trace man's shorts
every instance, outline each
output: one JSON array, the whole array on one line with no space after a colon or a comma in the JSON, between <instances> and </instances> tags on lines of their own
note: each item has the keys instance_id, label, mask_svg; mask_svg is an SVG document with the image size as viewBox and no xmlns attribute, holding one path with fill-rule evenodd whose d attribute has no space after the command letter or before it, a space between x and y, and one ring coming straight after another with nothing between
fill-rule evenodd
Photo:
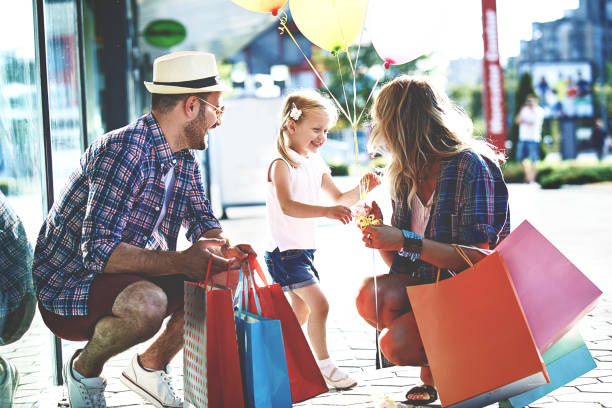
<instances>
[{"instance_id":1,"label":"man's shorts","mask_svg":"<svg viewBox=\"0 0 612 408\"><path fill-rule=\"evenodd\" d=\"M521 162L527 158L529 158L532 162L536 162L540 160L539 142L531 141L518 141L516 155L517 161Z\"/></svg>"},{"instance_id":2,"label":"man's shorts","mask_svg":"<svg viewBox=\"0 0 612 408\"><path fill-rule=\"evenodd\" d=\"M265 259L268 270L273 280L281 286L284 292L312 285L319 282L319 276L313 264L315 249L300 249L281 251L277 248L274 251L265 253Z\"/></svg>"},{"instance_id":3,"label":"man's shorts","mask_svg":"<svg viewBox=\"0 0 612 408\"><path fill-rule=\"evenodd\" d=\"M133 274L100 274L94 280L89 291L88 316L65 316L54 314L43 307L39 301L38 305L43 321L56 336L71 341L87 341L92 337L95 326L102 317L113 316L112 308L116 298L128 285L140 281L149 281L160 287L167 294L168 302L166 317L183 307L184 301L183 297L185 276L177 275L154 277L145 277Z\"/></svg>"}]
</instances>

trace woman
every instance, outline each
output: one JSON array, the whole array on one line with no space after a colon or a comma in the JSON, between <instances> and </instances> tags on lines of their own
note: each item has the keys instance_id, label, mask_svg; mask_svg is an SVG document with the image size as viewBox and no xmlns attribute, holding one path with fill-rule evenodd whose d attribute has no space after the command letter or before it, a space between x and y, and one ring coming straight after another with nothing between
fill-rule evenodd
<instances>
[{"instance_id":1,"label":"woman","mask_svg":"<svg viewBox=\"0 0 612 408\"><path fill-rule=\"evenodd\" d=\"M358 311L363 318L374 327L383 328L380 339L380 348L389 361L397 365L420 366L423 385L412 389L406 395L408 402L415 405L424 405L437 400L437 393L405 288L407 286L434 282L439 268L441 280L448 278L468 267L451 244L459 244L491 249L509 234L508 194L499 165L503 157L495 153L487 144L472 137L472 124L468 116L455 106L443 92L437 91L427 79L402 76L386 84L377 96L372 109L373 129L369 143L372 148L384 147L392 157L387 171L391 192L393 212L390 225L367 226L363 231L363 240L367 247L379 249L383 259L390 267L390 273L377 277L378 293L378 316L375 302L373 277L366 279L356 300ZM474 262L484 256L474 249L467 253ZM382 219L378 206L374 202L371 209Z\"/></svg>"}]
</instances>

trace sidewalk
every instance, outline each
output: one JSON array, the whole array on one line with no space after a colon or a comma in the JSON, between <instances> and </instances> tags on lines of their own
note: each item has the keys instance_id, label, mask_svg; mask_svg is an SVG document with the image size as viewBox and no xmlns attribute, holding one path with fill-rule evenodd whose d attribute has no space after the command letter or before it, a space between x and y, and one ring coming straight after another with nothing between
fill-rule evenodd
<instances>
[{"instance_id":1,"label":"sidewalk","mask_svg":"<svg viewBox=\"0 0 612 408\"><path fill-rule=\"evenodd\" d=\"M595 311L581 322L581 332L599 367L581 378L534 403L531 407L554 408L589 408L612 407L612 299L608 291L612 288L612 277L609 272L612 264L612 185L575 186L556 190L540 190L537 185L510 185L513 228L527 218L591 279L605 292ZM327 393L295 406L313 408L334 406L373 407L377 397L383 394L397 400L403 400L405 392L419 381L417 367L396 367L379 370L374 369L375 353L374 330L360 319L354 307L354 297L362 279L373 274L386 272L382 262L372 252L362 247L359 234L354 225L348 226L326 220L320 228L320 248L315 258L321 277L321 286L329 298L330 308L328 339L332 356L339 365L359 378L359 386L347 391ZM263 253L266 238L265 209L261 207L230 210L230 219L222 222L224 228L235 242L252 242L259 253ZM144 350L144 345L113 358L104 370L108 379L107 398L109 407L150 407L136 395L125 388L117 379L134 352ZM43 399L33 384L22 381L18 392L17 407L32 407L32 398L39 398L39 407L56 407L58 389L47 391ZM29 355L29 361L35 361L40 352L48 360L49 353L38 350L27 350L22 345L10 358ZM64 360L84 344L64 342ZM30 335L44 336L49 334L37 319ZM182 354L172 362L176 373L182 373ZM387 219L390 213L387 205L382 207ZM386 191L379 191L375 196L384 197ZM21 363L23 357L14 360Z\"/></svg>"}]
</instances>

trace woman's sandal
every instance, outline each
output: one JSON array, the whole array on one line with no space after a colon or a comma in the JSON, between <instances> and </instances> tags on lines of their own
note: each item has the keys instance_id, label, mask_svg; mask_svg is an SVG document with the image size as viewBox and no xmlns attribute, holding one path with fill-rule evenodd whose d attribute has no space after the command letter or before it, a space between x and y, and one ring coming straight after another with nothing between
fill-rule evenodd
<instances>
[{"instance_id":1,"label":"woman's sandal","mask_svg":"<svg viewBox=\"0 0 612 408\"><path fill-rule=\"evenodd\" d=\"M406 400L404 403L420 406L429 404L435 402L438 398L436 389L432 386L423 384L423 385L414 387L406 393ZM426 399L420 398L410 398L409 395L418 395L421 394L420 397L424 394L426 394L430 397Z\"/></svg>"}]
</instances>

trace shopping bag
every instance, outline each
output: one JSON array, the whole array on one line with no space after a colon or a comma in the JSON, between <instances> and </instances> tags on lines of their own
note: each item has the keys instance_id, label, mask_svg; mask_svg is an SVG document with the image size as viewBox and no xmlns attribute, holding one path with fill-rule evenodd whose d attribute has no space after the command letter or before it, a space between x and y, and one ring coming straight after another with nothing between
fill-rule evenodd
<instances>
[{"instance_id":1,"label":"shopping bag","mask_svg":"<svg viewBox=\"0 0 612 408\"><path fill-rule=\"evenodd\" d=\"M524 221L501 242L496 249L505 261L538 348L542 353L547 350L565 334L585 315L593 309L602 292L555 247L527 221Z\"/></svg>"},{"instance_id":2,"label":"shopping bag","mask_svg":"<svg viewBox=\"0 0 612 408\"><path fill-rule=\"evenodd\" d=\"M185 297L184 394L185 406L198 408L205 407L217 408L230 407L244 408L242 379L233 310L233 303L229 288L217 285L208 287L212 258L211 256L204 283L185 282Z\"/></svg>"},{"instance_id":3,"label":"shopping bag","mask_svg":"<svg viewBox=\"0 0 612 408\"><path fill-rule=\"evenodd\" d=\"M494 252L456 276L436 283L407 287L407 291L430 367L443 407L482 407L548 383L548 377L544 364L531 334L508 272L500 255Z\"/></svg>"},{"instance_id":4,"label":"shopping bag","mask_svg":"<svg viewBox=\"0 0 612 408\"><path fill-rule=\"evenodd\" d=\"M578 330L574 328L557 342L546 352L542 356L546 365L546 368L550 378L550 383L519 395L512 397L508 400L500 402L500 407L505 408L520 408L532 403L540 398L578 378L596 367L596 364Z\"/></svg>"},{"instance_id":5,"label":"shopping bag","mask_svg":"<svg viewBox=\"0 0 612 408\"><path fill-rule=\"evenodd\" d=\"M252 279L247 274L243 274L243 268L241 267L240 281L233 302L238 306L234 312L244 383L245 400L249 408L286 408L292 406L291 392L284 349L281 325L279 320L262 317L261 307L258 298L252 295ZM244 306L249 304L249 291L255 303L255 313L248 312Z\"/></svg>"},{"instance_id":6,"label":"shopping bag","mask_svg":"<svg viewBox=\"0 0 612 408\"><path fill-rule=\"evenodd\" d=\"M269 285L261 267L255 256L250 256L248 266L250 275L253 279L253 285L261 306L261 315L268 318L280 320L290 383L293 403L300 402L326 392L329 390L324 380L295 314L279 284ZM251 293L249 305L249 311L255 311L254 297ZM263 286L259 286L254 279L255 272L263 282Z\"/></svg>"}]
</instances>

